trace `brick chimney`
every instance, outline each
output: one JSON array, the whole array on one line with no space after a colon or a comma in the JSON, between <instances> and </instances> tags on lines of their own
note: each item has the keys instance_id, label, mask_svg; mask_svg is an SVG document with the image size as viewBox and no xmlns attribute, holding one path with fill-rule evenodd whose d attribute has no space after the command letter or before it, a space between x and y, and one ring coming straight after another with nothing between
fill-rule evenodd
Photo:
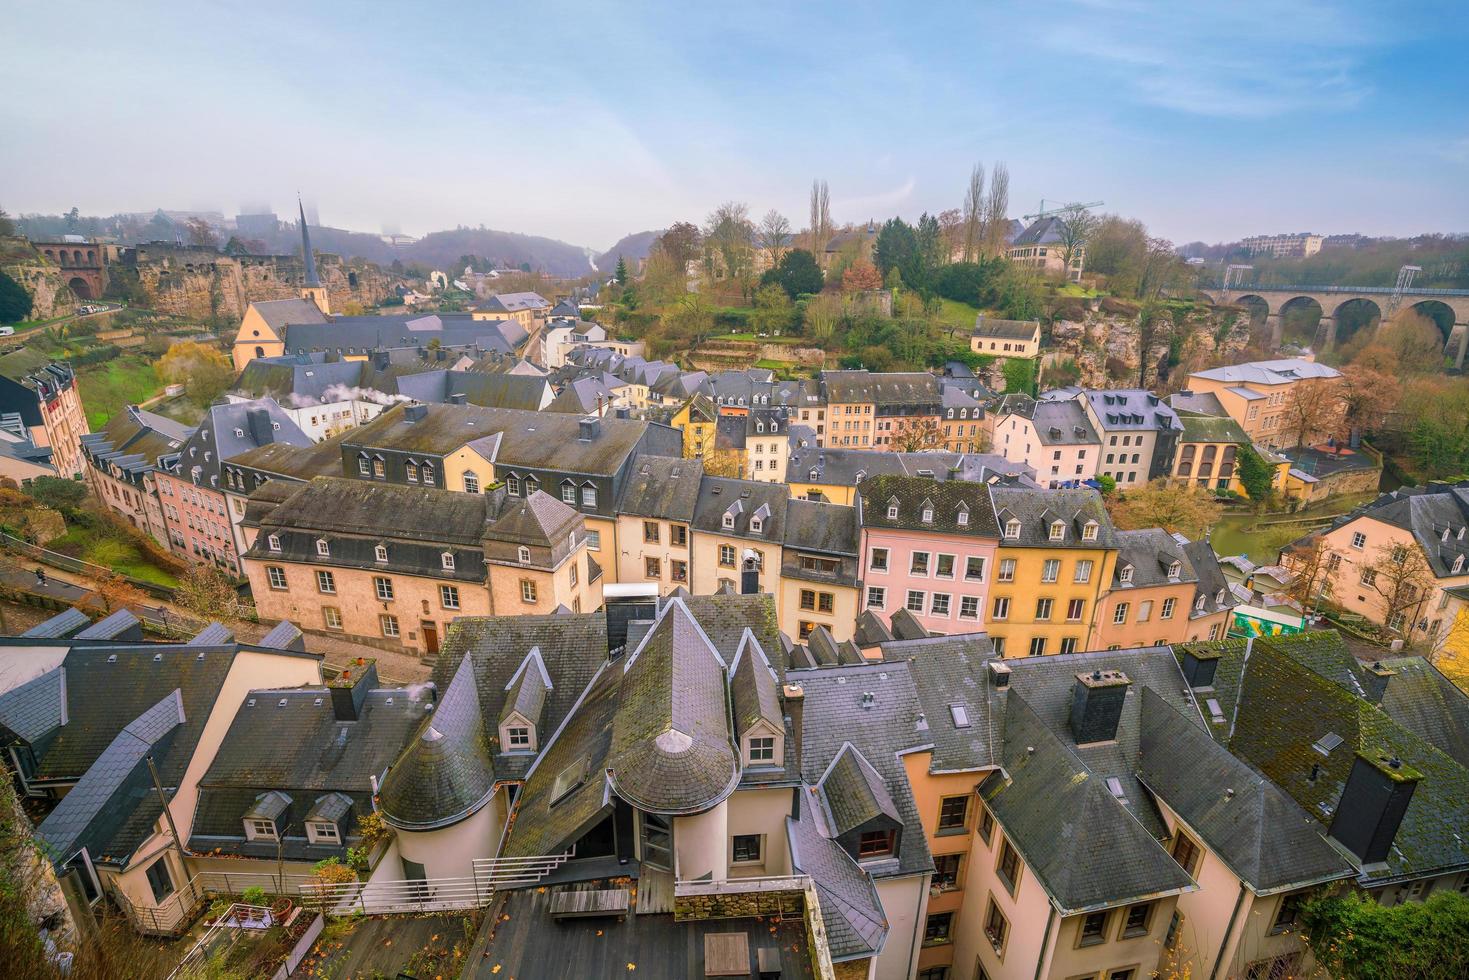
<instances>
[{"instance_id":1,"label":"brick chimney","mask_svg":"<svg viewBox=\"0 0 1469 980\"><path fill-rule=\"evenodd\" d=\"M1095 670L1089 673L1076 674L1069 725L1078 744L1085 744L1109 741L1115 739L1130 679L1122 672Z\"/></svg>"},{"instance_id":2,"label":"brick chimney","mask_svg":"<svg viewBox=\"0 0 1469 980\"><path fill-rule=\"evenodd\" d=\"M1183 650L1182 671L1189 686L1195 689L1212 687L1220 655L1217 649L1190 647Z\"/></svg>"},{"instance_id":3,"label":"brick chimney","mask_svg":"<svg viewBox=\"0 0 1469 980\"><path fill-rule=\"evenodd\" d=\"M1408 766L1396 756L1367 754L1358 752L1329 829L1329 835L1343 845L1365 865L1382 862L1386 858L1422 774Z\"/></svg>"},{"instance_id":4,"label":"brick chimney","mask_svg":"<svg viewBox=\"0 0 1469 980\"><path fill-rule=\"evenodd\" d=\"M375 659L356 658L339 675L328 682L327 686L331 695L334 718L340 722L356 721L368 691L379 685Z\"/></svg>"}]
</instances>

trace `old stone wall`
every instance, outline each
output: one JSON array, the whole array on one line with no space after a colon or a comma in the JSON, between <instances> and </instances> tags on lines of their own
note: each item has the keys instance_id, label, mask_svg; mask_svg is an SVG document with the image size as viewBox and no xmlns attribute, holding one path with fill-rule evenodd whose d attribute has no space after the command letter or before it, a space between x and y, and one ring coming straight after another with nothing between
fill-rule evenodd
<instances>
[{"instance_id":1,"label":"old stone wall","mask_svg":"<svg viewBox=\"0 0 1469 980\"><path fill-rule=\"evenodd\" d=\"M1076 362L1081 371L1080 385L1087 387L1136 387L1140 362L1145 359L1149 365L1147 377L1149 388L1176 390L1190 371L1220 365L1249 344L1249 319L1229 311L1202 307L1187 312L1164 311L1155 325L1147 352L1142 352L1139 317L1088 311L1081 320L1056 320L1051 329L1051 350ZM1175 335L1178 343L1178 363L1165 367ZM1159 382L1160 367L1167 372L1167 381Z\"/></svg>"},{"instance_id":2,"label":"old stone wall","mask_svg":"<svg viewBox=\"0 0 1469 980\"><path fill-rule=\"evenodd\" d=\"M679 921L750 917L779 914L798 917L804 910L804 893L797 889L776 891L753 891L722 894L700 894L676 896L674 904L675 919Z\"/></svg>"},{"instance_id":3,"label":"old stone wall","mask_svg":"<svg viewBox=\"0 0 1469 980\"><path fill-rule=\"evenodd\" d=\"M195 319L214 317L237 321L251 302L298 297L304 280L305 266L297 256L227 256L207 249L153 244L138 246L131 255L140 283L156 310ZM353 304L368 308L392 296L401 278L363 259L346 260L334 255L317 254L319 276L327 288L334 313L343 313Z\"/></svg>"},{"instance_id":4,"label":"old stone wall","mask_svg":"<svg viewBox=\"0 0 1469 980\"><path fill-rule=\"evenodd\" d=\"M69 313L75 308L77 301L59 267L40 256L26 239L17 237L0 238L0 270L22 286L31 296L34 304L30 319L47 319Z\"/></svg>"}]
</instances>

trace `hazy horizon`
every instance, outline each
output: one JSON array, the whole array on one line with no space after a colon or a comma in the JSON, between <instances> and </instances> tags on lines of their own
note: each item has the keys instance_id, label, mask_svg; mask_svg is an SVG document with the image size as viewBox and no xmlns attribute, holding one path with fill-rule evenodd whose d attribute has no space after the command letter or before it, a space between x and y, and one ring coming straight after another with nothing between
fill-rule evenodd
<instances>
[{"instance_id":1,"label":"hazy horizon","mask_svg":"<svg viewBox=\"0 0 1469 980\"><path fill-rule=\"evenodd\" d=\"M1005 160L1011 172L1011 215L1033 212L1041 200L1105 201L1100 210L1137 218L1178 244L1288 231L1406 236L1469 229L1469 82L1456 70L1469 37L1469 12L1450 2L1392 9L1369 3L1232 4L1209 9L1113 0L1071 0L1040 9L1016 4L878 8L743 6L737 17L673 5L631 10L578 3L492 13L424 7L253 4L246 19L234 7L21 3L7 12L11 48L0 65L0 83L13 95L0 110L0 205L12 212L202 210L233 216L246 201L292 217L298 189L324 225L379 234L388 228L415 235L467 225L538 235L602 251L624 235L703 217L724 199L746 200L754 218L773 206L802 228L811 179L826 178L838 223L959 207L971 165Z\"/></svg>"}]
</instances>

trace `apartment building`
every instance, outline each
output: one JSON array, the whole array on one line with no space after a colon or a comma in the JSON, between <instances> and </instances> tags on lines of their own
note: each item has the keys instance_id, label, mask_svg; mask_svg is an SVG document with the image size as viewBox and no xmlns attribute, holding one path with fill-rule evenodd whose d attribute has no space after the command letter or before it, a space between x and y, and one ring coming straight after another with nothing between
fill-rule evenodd
<instances>
[{"instance_id":1,"label":"apartment building","mask_svg":"<svg viewBox=\"0 0 1469 980\"><path fill-rule=\"evenodd\" d=\"M991 451L1009 460L1032 467L1037 481L1049 488L1078 485L1096 477L1101 457L1102 441L1081 402L1071 398L1038 401L1021 393L1003 396L987 417Z\"/></svg>"},{"instance_id":2,"label":"apartment building","mask_svg":"<svg viewBox=\"0 0 1469 980\"><path fill-rule=\"evenodd\" d=\"M459 494L336 478L320 478L295 488L287 484L284 499L272 504L275 493L260 496L250 514L257 533L244 562L259 616L271 620L289 620L308 630L437 655L449 623L462 615L534 615L555 610L592 611L601 605L601 570L588 554L584 517L542 491L517 498L502 486L481 494Z\"/></svg>"},{"instance_id":3,"label":"apartment building","mask_svg":"<svg viewBox=\"0 0 1469 980\"><path fill-rule=\"evenodd\" d=\"M1141 389L1117 389L1113 390L1077 390L1073 396L1083 407L1102 442L1098 473L1111 476L1120 487L1138 485L1170 474L1182 428L1177 412L1155 395Z\"/></svg>"},{"instance_id":4,"label":"apartment building","mask_svg":"<svg viewBox=\"0 0 1469 980\"><path fill-rule=\"evenodd\" d=\"M906 427L928 424L938 427L942 414L943 400L939 380L933 375L921 372L901 373L875 373L864 370L824 371L819 379L826 396L827 434L820 444L846 448L902 448L901 437Z\"/></svg>"},{"instance_id":5,"label":"apartment building","mask_svg":"<svg viewBox=\"0 0 1469 980\"><path fill-rule=\"evenodd\" d=\"M1023 463L1014 463L999 455L984 453L958 453L931 450L911 453L840 449L813 445L793 446L786 474L792 497L822 500L847 505L855 504L858 483L867 477L883 475L920 477L944 480L955 479L978 483L1037 487L1034 469Z\"/></svg>"},{"instance_id":6,"label":"apartment building","mask_svg":"<svg viewBox=\"0 0 1469 980\"><path fill-rule=\"evenodd\" d=\"M0 413L16 413L35 447L51 449L50 462L57 475L69 478L83 473L85 467L80 439L90 431L77 387L75 375L69 363L53 360L23 346L0 355Z\"/></svg>"},{"instance_id":7,"label":"apartment building","mask_svg":"<svg viewBox=\"0 0 1469 980\"><path fill-rule=\"evenodd\" d=\"M777 602L778 621L784 634L805 642L817 628L824 628L836 643L851 639L861 605L861 534L856 507L793 498L787 502Z\"/></svg>"},{"instance_id":8,"label":"apartment building","mask_svg":"<svg viewBox=\"0 0 1469 980\"><path fill-rule=\"evenodd\" d=\"M998 656L1034 656L1082 651L1094 646L1099 603L1112 582L1118 549L1115 531L1095 489L1071 489L1036 491L991 487L999 536L994 580L984 622Z\"/></svg>"},{"instance_id":9,"label":"apartment building","mask_svg":"<svg viewBox=\"0 0 1469 980\"><path fill-rule=\"evenodd\" d=\"M1109 650L1222 638L1227 627L1227 610L1237 602L1226 586L1216 557L1207 542L1188 542L1159 528L1114 532L1118 549L1110 588L1100 601L1092 647Z\"/></svg>"},{"instance_id":10,"label":"apartment building","mask_svg":"<svg viewBox=\"0 0 1469 980\"><path fill-rule=\"evenodd\" d=\"M104 506L134 527L147 533L164 549L171 547L166 519L157 491L157 472L160 467L166 468L182 449L192 430L173 420L130 405L113 417L101 431L83 436L81 442L88 481L95 496Z\"/></svg>"},{"instance_id":11,"label":"apartment building","mask_svg":"<svg viewBox=\"0 0 1469 980\"><path fill-rule=\"evenodd\" d=\"M1341 373L1328 366L1300 358L1293 358L1247 363L1199 371L1189 375L1189 387L1194 394L1213 394L1227 415L1238 423L1252 442L1274 448L1293 445L1300 441L1298 428L1292 421L1291 407L1293 399L1312 397L1299 392L1313 386L1333 387L1340 384ZM1336 432L1335 419L1331 423L1305 433L1304 444L1320 443Z\"/></svg>"},{"instance_id":12,"label":"apartment building","mask_svg":"<svg viewBox=\"0 0 1469 980\"><path fill-rule=\"evenodd\" d=\"M234 574L244 573L240 560L243 537L244 494L253 489L239 484L237 472L226 468L225 461L253 449L279 441L306 448L312 442L271 398L255 401L213 405L166 468L157 468L155 477L158 496L173 553L195 563L211 562ZM225 494L230 490L237 492L232 504Z\"/></svg>"},{"instance_id":13,"label":"apartment building","mask_svg":"<svg viewBox=\"0 0 1469 980\"><path fill-rule=\"evenodd\" d=\"M731 459L744 479L778 483L786 483L786 466L789 453L791 423L787 409L762 409L739 413L720 415L715 426L714 452L720 457Z\"/></svg>"},{"instance_id":14,"label":"apartment building","mask_svg":"<svg viewBox=\"0 0 1469 980\"><path fill-rule=\"evenodd\" d=\"M979 397L978 385L968 386L955 383L941 382L942 396L942 427L944 448L952 452L982 452L988 448L987 435L983 421L985 414L983 404Z\"/></svg>"},{"instance_id":15,"label":"apartment building","mask_svg":"<svg viewBox=\"0 0 1469 980\"><path fill-rule=\"evenodd\" d=\"M550 301L536 293L527 291L495 294L476 304L472 313L476 320L507 320L515 322L529 332L538 320L545 318L553 305Z\"/></svg>"},{"instance_id":16,"label":"apartment building","mask_svg":"<svg viewBox=\"0 0 1469 980\"><path fill-rule=\"evenodd\" d=\"M1084 244L1079 244L1074 248L1068 265L1064 240L1062 219L1055 216L1043 216L1034 221L1011 241L1007 254L1010 261L1034 270L1045 276L1079 282L1086 254Z\"/></svg>"},{"instance_id":17,"label":"apartment building","mask_svg":"<svg viewBox=\"0 0 1469 980\"><path fill-rule=\"evenodd\" d=\"M699 596L728 588L740 593L778 593L783 559L782 550L789 496L785 485L712 477L703 477L693 519L693 561L689 591Z\"/></svg>"},{"instance_id":18,"label":"apartment building","mask_svg":"<svg viewBox=\"0 0 1469 980\"><path fill-rule=\"evenodd\" d=\"M1469 603L1469 483L1432 483L1425 486L1399 488L1333 521L1329 527L1304 538L1293 545L1311 549L1318 540L1326 553L1324 569L1317 570L1321 600L1390 630L1410 645L1440 649ZM1287 568L1298 566L1303 559L1286 548L1280 558Z\"/></svg>"},{"instance_id":19,"label":"apartment building","mask_svg":"<svg viewBox=\"0 0 1469 980\"><path fill-rule=\"evenodd\" d=\"M615 581L620 583L657 582L660 596L678 588L690 589L692 552L691 530L703 480L703 463L698 459L645 456L639 459L634 472L625 484L617 507L616 556Z\"/></svg>"},{"instance_id":20,"label":"apartment building","mask_svg":"<svg viewBox=\"0 0 1469 980\"><path fill-rule=\"evenodd\" d=\"M994 574L999 535L989 485L958 481L940 481L919 477L877 476L862 480L858 486L858 514L862 527L864 609L886 616L905 608L925 630L936 633L975 632L983 621Z\"/></svg>"},{"instance_id":21,"label":"apartment building","mask_svg":"<svg viewBox=\"0 0 1469 980\"><path fill-rule=\"evenodd\" d=\"M1252 236L1242 239L1238 245L1251 255L1270 255L1276 257L1309 257L1322 251L1324 236L1312 233L1288 233L1283 234Z\"/></svg>"}]
</instances>

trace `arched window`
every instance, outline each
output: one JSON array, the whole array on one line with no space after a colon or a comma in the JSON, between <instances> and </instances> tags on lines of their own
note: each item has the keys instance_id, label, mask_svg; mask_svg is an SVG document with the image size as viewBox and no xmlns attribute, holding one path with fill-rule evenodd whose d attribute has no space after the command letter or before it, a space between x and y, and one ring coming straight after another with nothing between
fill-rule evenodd
<instances>
[{"instance_id":1,"label":"arched window","mask_svg":"<svg viewBox=\"0 0 1469 980\"><path fill-rule=\"evenodd\" d=\"M455 562L455 558L453 554L449 552L445 552L441 554L441 565L444 570L454 570L456 566Z\"/></svg>"},{"instance_id":2,"label":"arched window","mask_svg":"<svg viewBox=\"0 0 1469 980\"><path fill-rule=\"evenodd\" d=\"M475 494L480 493L480 485L478 475L473 471L466 471L463 476L463 483L465 492Z\"/></svg>"},{"instance_id":3,"label":"arched window","mask_svg":"<svg viewBox=\"0 0 1469 980\"><path fill-rule=\"evenodd\" d=\"M330 556L330 547L328 542L324 539L317 539L315 543L316 551L319 556Z\"/></svg>"},{"instance_id":4,"label":"arched window","mask_svg":"<svg viewBox=\"0 0 1469 980\"><path fill-rule=\"evenodd\" d=\"M375 555L375 562L384 563L388 561L388 550L386 546L382 544L377 544L374 549Z\"/></svg>"},{"instance_id":5,"label":"arched window","mask_svg":"<svg viewBox=\"0 0 1469 980\"><path fill-rule=\"evenodd\" d=\"M255 358L261 358L265 357L265 353L262 346L257 346L255 349Z\"/></svg>"},{"instance_id":6,"label":"arched window","mask_svg":"<svg viewBox=\"0 0 1469 980\"><path fill-rule=\"evenodd\" d=\"M267 542L269 550L273 552L281 552L281 543L278 535L272 534L268 536Z\"/></svg>"},{"instance_id":7,"label":"arched window","mask_svg":"<svg viewBox=\"0 0 1469 980\"><path fill-rule=\"evenodd\" d=\"M523 564L529 564L531 557L530 549L526 546L520 546L518 550L518 561Z\"/></svg>"}]
</instances>

